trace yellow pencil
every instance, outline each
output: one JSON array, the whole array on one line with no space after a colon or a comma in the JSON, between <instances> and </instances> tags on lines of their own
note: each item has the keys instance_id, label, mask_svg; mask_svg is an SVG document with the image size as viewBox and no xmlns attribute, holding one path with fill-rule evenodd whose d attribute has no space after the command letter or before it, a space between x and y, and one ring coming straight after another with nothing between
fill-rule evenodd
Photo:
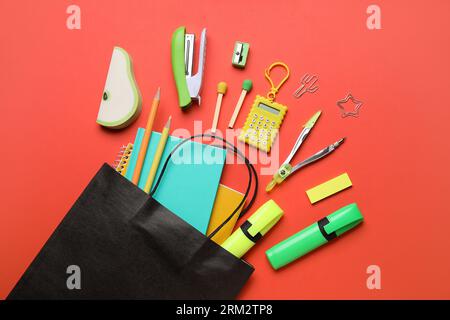
<instances>
[{"instance_id":1,"label":"yellow pencil","mask_svg":"<svg viewBox=\"0 0 450 320\"><path fill-rule=\"evenodd\" d=\"M138 157L134 172L132 178L132 182L136 185L138 185L139 180L144 161L151 135L152 131L153 124L155 119L158 107L160 100L160 88L158 88L157 92L153 100L151 109L149 115L144 135L138 155Z\"/></svg>"},{"instance_id":2,"label":"yellow pencil","mask_svg":"<svg viewBox=\"0 0 450 320\"><path fill-rule=\"evenodd\" d=\"M156 175L157 170L159 166L161 159L163 153L168 139L171 122L171 116L170 116L161 134L161 137L156 150L150 171L145 185L144 190L146 193L150 193L150 190Z\"/></svg>"}]
</instances>

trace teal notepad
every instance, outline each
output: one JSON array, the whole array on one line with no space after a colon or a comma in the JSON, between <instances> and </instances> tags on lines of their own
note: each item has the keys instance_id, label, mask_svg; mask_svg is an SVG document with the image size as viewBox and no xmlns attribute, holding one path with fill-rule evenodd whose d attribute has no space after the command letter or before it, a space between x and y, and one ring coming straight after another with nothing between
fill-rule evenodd
<instances>
[{"instance_id":1,"label":"teal notepad","mask_svg":"<svg viewBox=\"0 0 450 320\"><path fill-rule=\"evenodd\" d=\"M157 201L204 234L206 233L224 165L226 156L226 150L196 142L188 141L179 148L170 161L154 196ZM140 189L144 188L146 181L161 134L157 132L152 133L138 185ZM132 152L125 177L131 181L136 164L145 129L139 127L134 143ZM163 165L169 154L183 139L169 136L153 185L157 182Z\"/></svg>"}]
</instances>

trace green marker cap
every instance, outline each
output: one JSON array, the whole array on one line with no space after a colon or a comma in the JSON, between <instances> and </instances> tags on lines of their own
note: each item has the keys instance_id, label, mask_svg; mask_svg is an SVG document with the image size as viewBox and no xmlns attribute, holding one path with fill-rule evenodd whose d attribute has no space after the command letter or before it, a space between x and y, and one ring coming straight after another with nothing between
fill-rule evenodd
<instances>
[{"instance_id":1,"label":"green marker cap","mask_svg":"<svg viewBox=\"0 0 450 320\"><path fill-rule=\"evenodd\" d=\"M276 270L288 264L337 237L356 226L364 220L355 202L342 208L304 229L266 251L266 255L272 267Z\"/></svg>"}]
</instances>

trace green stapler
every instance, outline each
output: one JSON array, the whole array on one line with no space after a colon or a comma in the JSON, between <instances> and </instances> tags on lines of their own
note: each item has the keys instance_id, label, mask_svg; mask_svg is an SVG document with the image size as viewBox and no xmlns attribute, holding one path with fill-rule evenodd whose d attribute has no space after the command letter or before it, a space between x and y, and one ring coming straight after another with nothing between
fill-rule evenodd
<instances>
[{"instance_id":1,"label":"green stapler","mask_svg":"<svg viewBox=\"0 0 450 320\"><path fill-rule=\"evenodd\" d=\"M178 93L180 107L183 109L191 105L193 100L197 101L200 106L201 99L200 94L204 69L206 49L206 28L203 29L201 35L197 73L192 75L195 34L186 34L186 28L183 26L176 29L172 37L171 48L171 56L172 68Z\"/></svg>"}]
</instances>

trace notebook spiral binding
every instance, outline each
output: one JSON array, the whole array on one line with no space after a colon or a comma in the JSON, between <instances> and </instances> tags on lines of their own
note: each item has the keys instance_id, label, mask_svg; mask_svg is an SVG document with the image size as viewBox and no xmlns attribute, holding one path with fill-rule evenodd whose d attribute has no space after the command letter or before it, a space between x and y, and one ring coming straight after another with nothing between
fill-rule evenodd
<instances>
[{"instance_id":1,"label":"notebook spiral binding","mask_svg":"<svg viewBox=\"0 0 450 320\"><path fill-rule=\"evenodd\" d=\"M127 146L123 145L117 155L112 165L115 169L118 172L122 175L125 175L127 170L128 165L132 150L133 150L133 144L129 142Z\"/></svg>"}]
</instances>

